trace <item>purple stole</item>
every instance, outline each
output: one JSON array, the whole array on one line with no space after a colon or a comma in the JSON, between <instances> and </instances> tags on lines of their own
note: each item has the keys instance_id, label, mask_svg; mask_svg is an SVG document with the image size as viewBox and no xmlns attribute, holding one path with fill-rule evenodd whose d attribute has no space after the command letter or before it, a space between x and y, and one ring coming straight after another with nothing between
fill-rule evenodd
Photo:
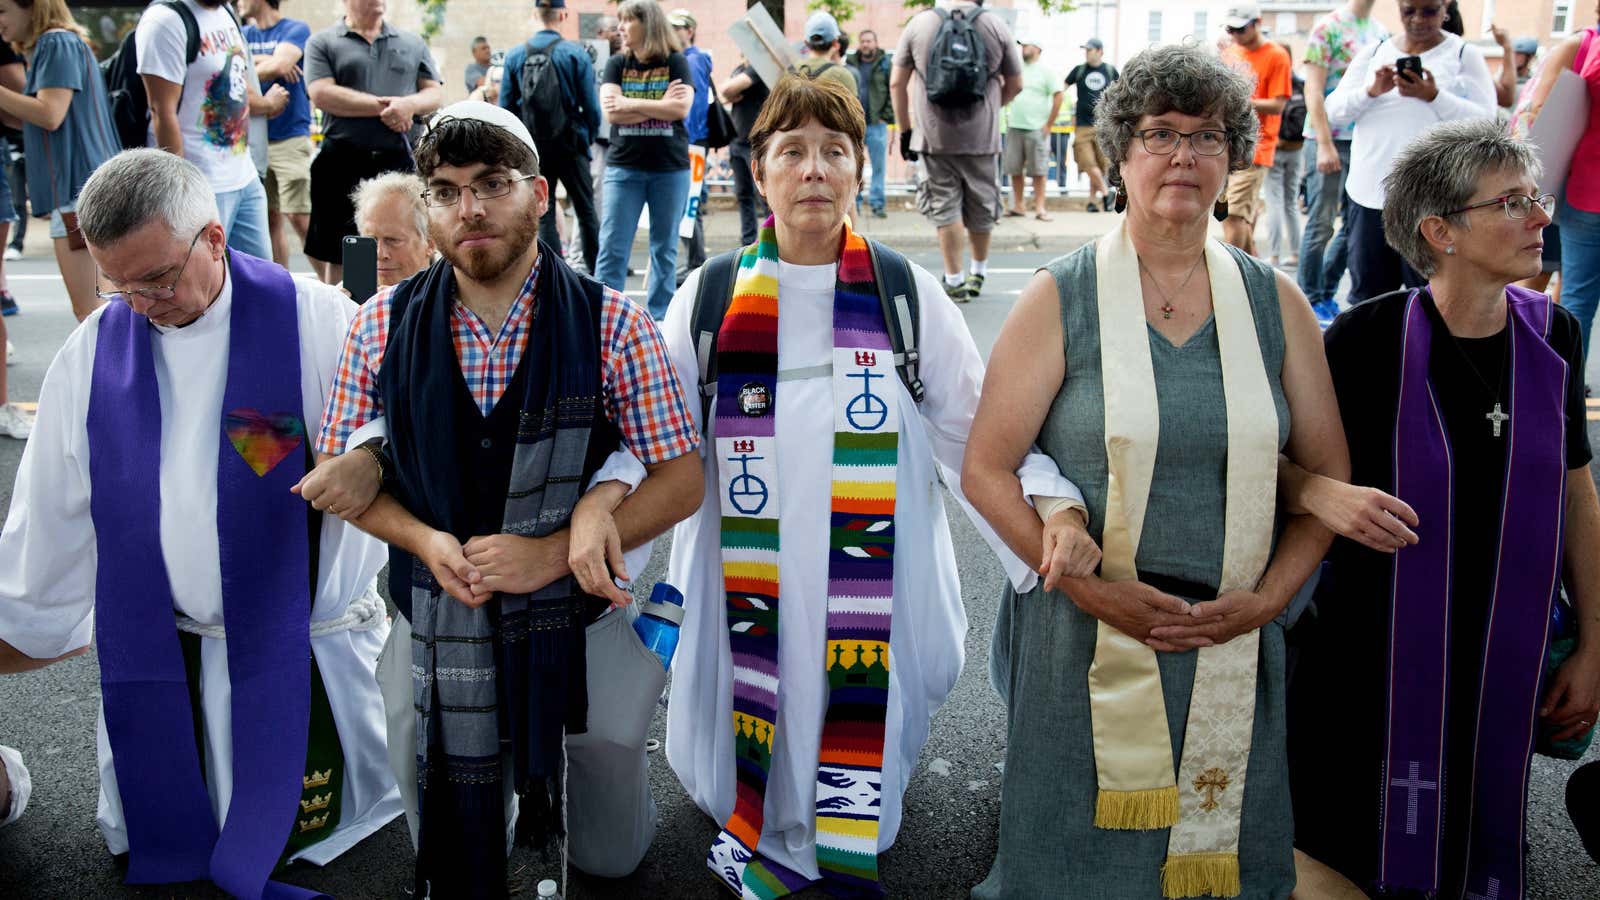
<instances>
[{"instance_id":1,"label":"purple stole","mask_svg":"<svg viewBox=\"0 0 1600 900\"><path fill-rule=\"evenodd\" d=\"M1420 543L1397 552L1390 603L1388 720L1383 778L1379 885L1432 892L1440 890L1442 787L1449 782L1471 806L1466 899L1518 900L1524 894L1523 851L1527 779L1534 740L1550 609L1559 576L1563 539L1567 364L1546 342L1552 303L1546 295L1509 285L1508 300L1511 413L1498 557L1491 599L1475 732L1475 767L1469 772L1444 772L1453 537L1451 446L1428 373L1434 331L1418 289L1407 298L1394 452L1394 493L1413 507L1426 530Z\"/></svg>"},{"instance_id":2,"label":"purple stole","mask_svg":"<svg viewBox=\"0 0 1600 900\"><path fill-rule=\"evenodd\" d=\"M268 262L232 251L228 259L233 288L227 384L218 418L221 439L217 469L218 529L228 668L232 694L233 790L226 822L218 829L202 772L194 717L175 622L175 606L160 540L161 409L151 346L152 325L122 302L110 303L100 318L87 419L90 452L91 508L97 543L96 628L104 713L130 844L128 884L209 880L238 898L310 898L324 895L267 880L285 847L302 793L310 710L310 561L305 503L288 490L306 473L296 292L288 272Z\"/></svg>"}]
</instances>

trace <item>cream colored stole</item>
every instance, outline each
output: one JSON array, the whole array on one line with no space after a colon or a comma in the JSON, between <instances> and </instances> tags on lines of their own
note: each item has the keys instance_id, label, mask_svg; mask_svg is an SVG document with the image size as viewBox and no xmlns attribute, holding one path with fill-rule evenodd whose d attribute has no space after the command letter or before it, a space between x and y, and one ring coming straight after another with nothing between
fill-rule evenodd
<instances>
[{"instance_id":1,"label":"cream colored stole","mask_svg":"<svg viewBox=\"0 0 1600 900\"><path fill-rule=\"evenodd\" d=\"M1238 846L1246 765L1252 738L1259 631L1199 651L1181 761L1176 778L1156 651L1101 621L1089 677L1091 715L1098 784L1096 827L1120 829L1172 828L1162 875L1165 897L1234 896L1240 893ZM1159 438L1160 418L1136 253L1123 224L1098 242L1096 256L1108 478L1101 576L1109 581L1133 580ZM1238 264L1220 242L1208 239L1205 250L1223 375L1228 433L1224 549L1220 592L1255 590L1270 554L1276 499L1278 422L1249 300Z\"/></svg>"}]
</instances>

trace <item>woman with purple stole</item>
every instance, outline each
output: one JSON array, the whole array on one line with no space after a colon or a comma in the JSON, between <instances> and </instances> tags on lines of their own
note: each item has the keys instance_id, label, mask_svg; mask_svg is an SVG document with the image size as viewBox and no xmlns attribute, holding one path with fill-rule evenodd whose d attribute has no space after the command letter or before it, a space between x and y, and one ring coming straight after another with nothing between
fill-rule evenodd
<instances>
[{"instance_id":1,"label":"woman with purple stole","mask_svg":"<svg viewBox=\"0 0 1600 900\"><path fill-rule=\"evenodd\" d=\"M1385 237L1429 282L1421 288L1384 295L1350 309L1326 333L1326 349L1352 458L1353 487L1313 477L1302 494L1306 508L1345 537L1334 544L1314 605L1294 634L1301 651L1289 692L1289 749L1297 848L1361 889L1386 896L1513 900L1528 895L1524 869L1525 824L1529 761L1538 737L1565 739L1592 727L1600 701L1600 525L1585 425L1578 322L1547 297L1512 284L1537 274L1553 199L1539 190L1535 150L1484 119L1439 125L1402 152L1386 182ZM1578 650L1558 668L1545 662L1553 605L1570 600L1580 627Z\"/></svg>"}]
</instances>

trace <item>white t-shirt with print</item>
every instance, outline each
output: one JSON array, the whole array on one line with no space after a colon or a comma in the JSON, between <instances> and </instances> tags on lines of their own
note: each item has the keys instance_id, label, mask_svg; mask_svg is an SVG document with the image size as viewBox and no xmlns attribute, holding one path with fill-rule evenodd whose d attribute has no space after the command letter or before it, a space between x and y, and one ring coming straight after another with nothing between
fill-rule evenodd
<instances>
[{"instance_id":1,"label":"white t-shirt with print","mask_svg":"<svg viewBox=\"0 0 1600 900\"><path fill-rule=\"evenodd\" d=\"M200 35L200 50L193 64L186 66L186 33L180 14L163 5L151 5L144 13L136 29L138 72L183 85L177 114L186 158L199 167L217 193L239 190L258 177L248 147L248 48L232 16L222 5L210 9L192 0L182 0L195 15ZM148 144L156 147L153 120Z\"/></svg>"}]
</instances>

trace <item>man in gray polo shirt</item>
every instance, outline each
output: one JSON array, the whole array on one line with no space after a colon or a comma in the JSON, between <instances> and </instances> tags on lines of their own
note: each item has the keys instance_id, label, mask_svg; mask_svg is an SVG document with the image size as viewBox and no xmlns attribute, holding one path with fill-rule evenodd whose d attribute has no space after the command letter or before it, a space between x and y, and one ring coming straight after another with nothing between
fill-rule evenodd
<instances>
[{"instance_id":1,"label":"man in gray polo shirt","mask_svg":"<svg viewBox=\"0 0 1600 900\"><path fill-rule=\"evenodd\" d=\"M342 280L342 238L357 234L350 194L359 182L387 171L412 171L411 147L421 131L419 120L435 111L443 101L440 77L426 44L415 34L396 29L383 19L384 0L345 0L346 16L327 29L313 35L306 45L304 73L311 103L323 112L323 141L312 167L312 214L305 249L328 284Z\"/></svg>"}]
</instances>

